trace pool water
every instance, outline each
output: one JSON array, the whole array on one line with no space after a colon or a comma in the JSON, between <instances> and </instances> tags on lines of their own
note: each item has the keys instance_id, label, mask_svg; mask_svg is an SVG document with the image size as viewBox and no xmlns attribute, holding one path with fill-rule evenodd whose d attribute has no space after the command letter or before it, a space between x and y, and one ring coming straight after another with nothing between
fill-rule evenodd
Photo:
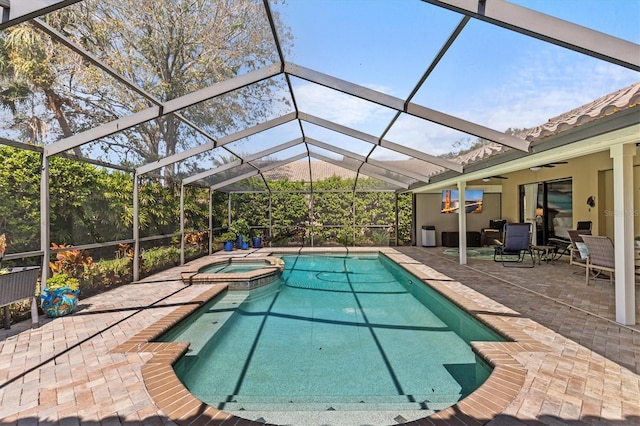
<instances>
[{"instance_id":1,"label":"pool water","mask_svg":"<svg viewBox=\"0 0 640 426\"><path fill-rule=\"evenodd\" d=\"M403 410L421 413L418 418L452 405L475 390L490 375L490 368L475 355L468 342L474 340L504 340L380 254L349 256L314 255L282 256L286 266L281 279L263 288L249 292L230 292L206 305L195 315L166 335L162 340L191 341L189 352L173 367L186 387L196 396L214 407L240 415L249 411L367 411Z\"/></svg>"}]
</instances>

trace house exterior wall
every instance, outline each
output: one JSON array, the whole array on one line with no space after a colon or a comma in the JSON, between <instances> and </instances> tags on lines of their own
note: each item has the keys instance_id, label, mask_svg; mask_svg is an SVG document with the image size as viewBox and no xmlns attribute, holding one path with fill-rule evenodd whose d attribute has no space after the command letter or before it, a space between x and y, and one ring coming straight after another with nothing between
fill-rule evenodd
<instances>
[{"instance_id":1,"label":"house exterior wall","mask_svg":"<svg viewBox=\"0 0 640 426\"><path fill-rule=\"evenodd\" d=\"M578 221L591 221L593 225L592 232L596 235L604 235L614 239L613 221L614 217L613 196L613 165L608 150L569 160L567 164L562 164L552 168L543 168L538 171L524 170L503 175L509 179L500 180L498 185L485 186L483 209L482 214L471 214L467 216L467 231L479 231L488 226L490 219L505 219L510 222L519 222L519 186L525 184L571 178L573 189L573 223L575 228ZM441 246L441 231L458 231L457 215L440 214L441 192L416 194L416 244L421 246L421 226L426 225L436 226L436 244ZM634 211L625 213L634 215L634 231L636 236L640 235L640 151L633 157L634 171ZM586 200L593 195L597 204L593 208L587 205ZM479 182L468 182L468 188L482 188Z\"/></svg>"},{"instance_id":2,"label":"house exterior wall","mask_svg":"<svg viewBox=\"0 0 640 426\"><path fill-rule=\"evenodd\" d=\"M569 160L568 164L558 165L553 168L544 168L535 172L527 170L506 174L509 179L502 182L503 218L516 223L519 219L519 186L523 184L540 182L568 178L572 178L573 190L573 222L575 226L578 221L592 221L593 225L592 233L596 235L605 235L613 239L613 201L612 160L609 155L609 150ZM634 157L634 186L637 190L634 197L634 211L627 213L635 215L634 226L636 235L640 235L640 153ZM586 202L588 196L595 196L596 204L594 208L589 207Z\"/></svg>"},{"instance_id":3,"label":"house exterior wall","mask_svg":"<svg viewBox=\"0 0 640 426\"><path fill-rule=\"evenodd\" d=\"M573 217L574 225L578 221L593 221L593 232L598 233L597 224L598 218L597 211L601 208L597 191L598 185L598 171L613 167L607 151L575 159L568 160L568 164L562 164L552 168L543 168L538 171L525 170L505 175L510 178L503 183L503 216L510 221L515 222L519 221L519 185L571 178L573 185ZM596 208L590 208L586 203L586 199L592 195L596 197Z\"/></svg>"},{"instance_id":4,"label":"house exterior wall","mask_svg":"<svg viewBox=\"0 0 640 426\"><path fill-rule=\"evenodd\" d=\"M458 229L458 214L444 214L440 212L442 196L441 192L436 193L426 193L416 194L416 244L421 247L422 243L421 228L425 225L431 225L436 227L436 245L442 245L441 236L443 232L456 232ZM484 187L483 208L482 213L467 214L467 231L472 232L480 232L484 228L488 228L490 219L501 219L501 207L502 203L501 199L500 188L496 188ZM466 189L479 189L483 187L471 186Z\"/></svg>"}]
</instances>

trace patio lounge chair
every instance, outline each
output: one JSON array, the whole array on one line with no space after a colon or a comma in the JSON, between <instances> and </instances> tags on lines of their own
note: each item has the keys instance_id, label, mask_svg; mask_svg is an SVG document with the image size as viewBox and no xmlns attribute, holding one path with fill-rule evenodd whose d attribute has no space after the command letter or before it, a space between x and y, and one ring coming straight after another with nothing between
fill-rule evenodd
<instances>
[{"instance_id":1,"label":"patio lounge chair","mask_svg":"<svg viewBox=\"0 0 640 426\"><path fill-rule=\"evenodd\" d=\"M586 263L586 283L588 286L589 282L590 276L598 276L593 272L599 272L604 271L609 273L610 282L613 283L613 276L615 269L615 259L614 246L611 240L607 237L602 236L582 235L583 242L585 243L589 251Z\"/></svg>"},{"instance_id":2,"label":"patio lounge chair","mask_svg":"<svg viewBox=\"0 0 640 426\"><path fill-rule=\"evenodd\" d=\"M494 257L494 261L498 262L502 262L503 266L507 266L511 265L521 267L535 267L535 262L531 246L531 224L527 223L506 223L504 230L504 242L495 246ZM531 256L532 266L520 266L525 259L527 252Z\"/></svg>"},{"instance_id":3,"label":"patio lounge chair","mask_svg":"<svg viewBox=\"0 0 640 426\"><path fill-rule=\"evenodd\" d=\"M570 247L570 265L576 265L582 267L586 267L586 262L588 255L588 249L585 248L586 246L582 239L582 235L591 235L590 229L568 230L571 244Z\"/></svg>"},{"instance_id":4,"label":"patio lounge chair","mask_svg":"<svg viewBox=\"0 0 640 426\"><path fill-rule=\"evenodd\" d=\"M580 234L591 234L592 222L590 221L578 221L577 223L576 230L568 230L567 233L569 238L552 237L548 239L548 244L555 246L553 260L559 259L563 254L571 254L570 264L575 264L574 261L578 261L579 264L584 264L584 260L580 261L579 253L574 253L572 249L576 248L573 240L570 235L576 231ZM578 258L573 258L575 254ZM581 239L577 241L581 241Z\"/></svg>"}]
</instances>

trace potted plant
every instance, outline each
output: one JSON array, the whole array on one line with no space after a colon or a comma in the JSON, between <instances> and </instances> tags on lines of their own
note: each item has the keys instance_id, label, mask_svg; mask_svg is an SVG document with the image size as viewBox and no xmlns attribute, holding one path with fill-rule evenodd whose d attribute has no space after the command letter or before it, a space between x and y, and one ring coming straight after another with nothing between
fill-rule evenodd
<instances>
[{"instance_id":1,"label":"potted plant","mask_svg":"<svg viewBox=\"0 0 640 426\"><path fill-rule=\"evenodd\" d=\"M261 248L262 246L262 236L258 234L254 234L252 237L252 246L255 248Z\"/></svg>"},{"instance_id":2,"label":"potted plant","mask_svg":"<svg viewBox=\"0 0 640 426\"><path fill-rule=\"evenodd\" d=\"M248 223L245 219L239 218L232 222L229 226L228 230L234 233L236 237L236 242L238 247L248 248L248 243L246 247L243 247L243 243L246 241L248 242L248 238L250 227Z\"/></svg>"},{"instance_id":3,"label":"potted plant","mask_svg":"<svg viewBox=\"0 0 640 426\"><path fill-rule=\"evenodd\" d=\"M222 241L223 245L224 251L232 251L234 242L236 239L236 235L233 231L228 231L223 233L220 237L220 241Z\"/></svg>"},{"instance_id":4,"label":"potted plant","mask_svg":"<svg viewBox=\"0 0 640 426\"><path fill-rule=\"evenodd\" d=\"M45 314L50 317L59 317L72 313L76 307L80 290L79 287L79 280L64 273L58 273L47 279L46 283L46 287L42 289L40 297L41 299L41 307Z\"/></svg>"}]
</instances>

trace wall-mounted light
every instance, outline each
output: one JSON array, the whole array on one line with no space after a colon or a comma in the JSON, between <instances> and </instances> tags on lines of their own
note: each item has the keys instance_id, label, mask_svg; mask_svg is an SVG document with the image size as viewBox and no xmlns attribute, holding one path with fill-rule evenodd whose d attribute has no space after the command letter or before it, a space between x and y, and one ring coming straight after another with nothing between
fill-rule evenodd
<instances>
[{"instance_id":1,"label":"wall-mounted light","mask_svg":"<svg viewBox=\"0 0 640 426\"><path fill-rule=\"evenodd\" d=\"M535 167L530 167L530 170L536 172L534 171L538 171L542 168L539 166L533 166Z\"/></svg>"},{"instance_id":2,"label":"wall-mounted light","mask_svg":"<svg viewBox=\"0 0 640 426\"><path fill-rule=\"evenodd\" d=\"M492 179L488 177L486 177L481 179L483 180L481 181L486 182L488 182Z\"/></svg>"}]
</instances>

